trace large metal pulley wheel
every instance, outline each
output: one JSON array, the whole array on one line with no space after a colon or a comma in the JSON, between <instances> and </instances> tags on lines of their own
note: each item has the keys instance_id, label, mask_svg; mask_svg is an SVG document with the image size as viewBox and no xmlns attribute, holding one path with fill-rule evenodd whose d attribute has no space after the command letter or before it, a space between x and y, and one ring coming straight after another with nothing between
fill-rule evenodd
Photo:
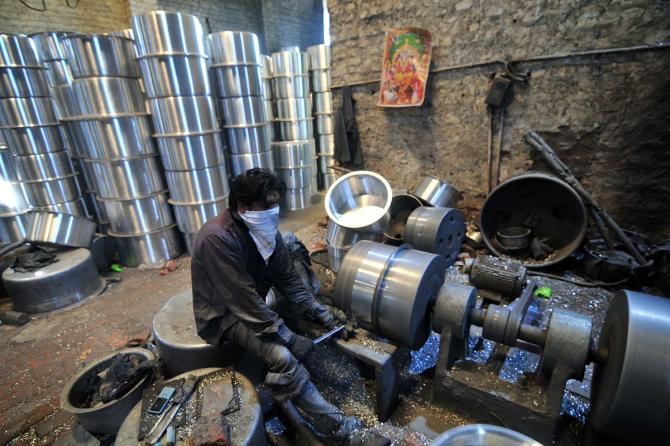
<instances>
[{"instance_id":1,"label":"large metal pulley wheel","mask_svg":"<svg viewBox=\"0 0 670 446\"><path fill-rule=\"evenodd\" d=\"M437 254L445 258L448 265L453 264L457 259L460 252L462 240L465 233L464 215L459 210L451 208L420 207L414 210L407 220L405 231L405 241L417 249Z\"/></svg>"}]
</instances>

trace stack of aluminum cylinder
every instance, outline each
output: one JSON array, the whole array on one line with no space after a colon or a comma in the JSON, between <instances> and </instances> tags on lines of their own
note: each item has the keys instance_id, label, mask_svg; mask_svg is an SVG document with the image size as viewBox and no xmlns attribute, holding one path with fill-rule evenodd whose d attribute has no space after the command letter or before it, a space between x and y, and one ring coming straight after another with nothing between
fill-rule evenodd
<instances>
[{"instance_id":1,"label":"stack of aluminum cylinder","mask_svg":"<svg viewBox=\"0 0 670 446\"><path fill-rule=\"evenodd\" d=\"M312 108L309 84L309 60L307 54L296 49L272 53L273 78L272 76L273 93L277 114L276 140L273 144L277 173L286 181L288 189L283 206L287 210L303 209L311 204L311 199L317 190L317 175L315 163L316 156L313 135ZM294 157L300 153L299 159ZM291 164L285 164L290 160Z\"/></svg>"},{"instance_id":2,"label":"stack of aluminum cylinder","mask_svg":"<svg viewBox=\"0 0 670 446\"><path fill-rule=\"evenodd\" d=\"M96 191L96 198L104 209L109 220L109 235L115 238L122 262L128 266L159 265L182 253L182 243L170 208L159 157L151 136L152 132L143 92L141 88L133 41L120 35L68 35L62 41L74 79L72 83L73 101L64 111L67 117L62 118L68 125L73 144L84 161L91 187Z\"/></svg>"},{"instance_id":3,"label":"stack of aluminum cylinder","mask_svg":"<svg viewBox=\"0 0 670 446\"><path fill-rule=\"evenodd\" d=\"M223 142L216 116L207 69L203 27L196 16L181 13L161 11L152 12L134 16L132 20L133 32L136 40L140 66L152 113L156 139L162 160L172 204L180 231L184 234L189 252L193 238L207 220L223 211L228 205L229 190Z\"/></svg>"},{"instance_id":4,"label":"stack of aluminum cylinder","mask_svg":"<svg viewBox=\"0 0 670 446\"><path fill-rule=\"evenodd\" d=\"M29 203L33 208L86 216L88 216L70 157L65 149L66 145L61 129L55 104L51 97L45 69L40 64L34 42L25 35L0 35L0 123L8 149L14 157L14 163Z\"/></svg>"},{"instance_id":5,"label":"stack of aluminum cylinder","mask_svg":"<svg viewBox=\"0 0 670 446\"><path fill-rule=\"evenodd\" d=\"M0 242L7 243L17 242L23 240L26 236L29 230L31 217L29 213L30 207L24 194L23 187L17 173L13 157L5 144L1 134L0 135Z\"/></svg>"},{"instance_id":6,"label":"stack of aluminum cylinder","mask_svg":"<svg viewBox=\"0 0 670 446\"><path fill-rule=\"evenodd\" d=\"M327 189L337 177L336 172L330 167L335 165L334 157L335 151L334 129L335 125L331 88L331 78L330 67L331 59L329 46L321 44L308 47L307 51L310 61L310 66L313 106L315 121L314 126L317 146L318 164L318 180L320 189Z\"/></svg>"},{"instance_id":7,"label":"stack of aluminum cylinder","mask_svg":"<svg viewBox=\"0 0 670 446\"><path fill-rule=\"evenodd\" d=\"M230 152L230 164L233 175L237 175L253 167L273 169L273 161L270 143L272 139L270 118L267 113L265 97L263 93L263 80L262 57L260 53L258 39L255 33L224 31L208 35L211 63L212 79L216 87L217 105L219 115L223 122Z\"/></svg>"},{"instance_id":8,"label":"stack of aluminum cylinder","mask_svg":"<svg viewBox=\"0 0 670 446\"><path fill-rule=\"evenodd\" d=\"M272 76L272 60L270 56L262 55L261 63L262 75L262 96L264 100L264 104L270 125L268 127L270 131L270 140L274 140L274 126L276 114L272 93L272 86L271 82Z\"/></svg>"}]
</instances>

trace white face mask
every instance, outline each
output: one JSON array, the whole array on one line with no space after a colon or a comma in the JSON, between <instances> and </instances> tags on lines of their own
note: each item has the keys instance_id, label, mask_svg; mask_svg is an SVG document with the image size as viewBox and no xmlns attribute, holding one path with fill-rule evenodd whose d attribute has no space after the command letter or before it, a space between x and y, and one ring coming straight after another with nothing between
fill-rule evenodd
<instances>
[{"instance_id":1,"label":"white face mask","mask_svg":"<svg viewBox=\"0 0 670 446\"><path fill-rule=\"evenodd\" d=\"M259 252L267 264L267 259L271 256L276 246L276 236L278 231L279 213L279 206L263 211L252 211L240 212L239 215L249 228L250 234L256 245Z\"/></svg>"}]
</instances>

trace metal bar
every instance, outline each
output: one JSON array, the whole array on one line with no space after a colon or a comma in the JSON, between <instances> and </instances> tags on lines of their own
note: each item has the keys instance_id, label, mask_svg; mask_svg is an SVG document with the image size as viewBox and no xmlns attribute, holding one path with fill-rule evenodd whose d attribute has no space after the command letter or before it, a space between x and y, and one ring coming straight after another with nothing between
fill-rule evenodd
<instances>
[{"instance_id":1,"label":"metal bar","mask_svg":"<svg viewBox=\"0 0 670 446\"><path fill-rule=\"evenodd\" d=\"M322 342L329 339L333 336L341 331L345 328L345 325L340 325L324 334L313 341L313 345L317 345Z\"/></svg>"}]
</instances>

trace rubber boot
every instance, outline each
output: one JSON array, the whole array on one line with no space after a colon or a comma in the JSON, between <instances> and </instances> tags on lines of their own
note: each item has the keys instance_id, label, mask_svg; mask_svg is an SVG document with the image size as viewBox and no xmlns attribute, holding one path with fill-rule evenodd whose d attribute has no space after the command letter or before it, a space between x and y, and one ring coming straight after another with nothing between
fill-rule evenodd
<instances>
[{"instance_id":1,"label":"rubber boot","mask_svg":"<svg viewBox=\"0 0 670 446\"><path fill-rule=\"evenodd\" d=\"M336 439L343 439L347 437L361 425L357 420L345 417L341 410L327 401L310 380L303 387L302 391L297 397L293 398L293 402L300 410L308 422L324 437L328 437Z\"/></svg>"}]
</instances>

